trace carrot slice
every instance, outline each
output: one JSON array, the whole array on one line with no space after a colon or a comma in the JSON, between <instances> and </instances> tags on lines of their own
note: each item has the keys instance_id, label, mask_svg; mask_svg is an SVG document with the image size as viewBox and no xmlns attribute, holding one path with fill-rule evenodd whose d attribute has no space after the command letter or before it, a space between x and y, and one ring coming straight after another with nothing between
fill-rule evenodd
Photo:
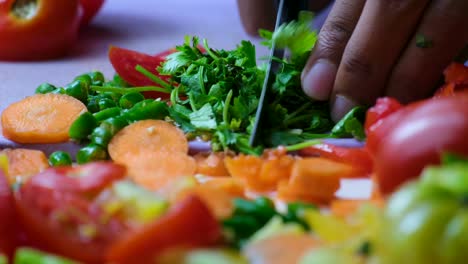
<instances>
[{"instance_id":1,"label":"carrot slice","mask_svg":"<svg viewBox=\"0 0 468 264\"><path fill-rule=\"evenodd\" d=\"M5 154L7 157L8 163L6 175L10 184L19 182L23 182L45 169L49 167L48 160L46 156L43 152L38 150L22 149L4 149L0 154Z\"/></svg>"},{"instance_id":2,"label":"carrot slice","mask_svg":"<svg viewBox=\"0 0 468 264\"><path fill-rule=\"evenodd\" d=\"M132 178L137 183L151 190L156 190L164 187L172 181L181 177L193 175L196 170L196 163L194 159L186 154L178 152L157 151L153 151L146 149L148 150L141 151L137 154L132 156L127 155L127 159L118 163L120 163L127 166L129 178Z\"/></svg>"},{"instance_id":3,"label":"carrot slice","mask_svg":"<svg viewBox=\"0 0 468 264\"><path fill-rule=\"evenodd\" d=\"M349 165L324 158L305 158L298 160L294 163L289 181L284 181L280 183L278 190L278 194L281 199L288 200L299 200L320 203L329 203L334 197L335 192L339 189L341 178L345 178L353 175L354 171L353 167Z\"/></svg>"},{"instance_id":4,"label":"carrot slice","mask_svg":"<svg viewBox=\"0 0 468 264\"><path fill-rule=\"evenodd\" d=\"M37 94L12 104L5 109L2 114L2 125L3 135L7 138L16 142L23 143L53 143L64 142L69 140L68 132L71 125L79 115L87 110L86 106L80 101L70 96L61 94Z\"/></svg>"},{"instance_id":5,"label":"carrot slice","mask_svg":"<svg viewBox=\"0 0 468 264\"><path fill-rule=\"evenodd\" d=\"M197 162L197 173L202 174L208 176L228 176L229 174L224 162L225 156L225 152L219 152L215 153L211 153L208 155L201 153L196 154L194 157Z\"/></svg>"},{"instance_id":6,"label":"carrot slice","mask_svg":"<svg viewBox=\"0 0 468 264\"><path fill-rule=\"evenodd\" d=\"M146 153L151 152L173 152L187 154L188 152L188 142L183 132L172 124L161 120L143 120L131 124L120 131L113 137L108 146L108 151L110 156L114 161L124 163L130 156L136 156L143 158L140 154L142 151Z\"/></svg>"}]
</instances>

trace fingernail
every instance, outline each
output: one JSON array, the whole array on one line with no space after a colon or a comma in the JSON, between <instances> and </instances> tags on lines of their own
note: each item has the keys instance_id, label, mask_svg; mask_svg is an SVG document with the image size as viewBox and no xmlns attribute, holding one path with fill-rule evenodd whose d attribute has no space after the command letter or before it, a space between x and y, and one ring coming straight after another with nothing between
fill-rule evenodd
<instances>
[{"instance_id":1,"label":"fingernail","mask_svg":"<svg viewBox=\"0 0 468 264\"><path fill-rule=\"evenodd\" d=\"M318 60L312 67L309 71L304 73L303 80L303 89L306 95L314 99L319 100L325 100L329 99L333 86L335 78L337 71L337 67L332 63L328 61L324 60Z\"/></svg>"},{"instance_id":2,"label":"fingernail","mask_svg":"<svg viewBox=\"0 0 468 264\"><path fill-rule=\"evenodd\" d=\"M343 117L353 108L358 105L354 101L345 96L341 95L336 95L335 99L332 106L331 113L332 121L337 122Z\"/></svg>"}]
</instances>

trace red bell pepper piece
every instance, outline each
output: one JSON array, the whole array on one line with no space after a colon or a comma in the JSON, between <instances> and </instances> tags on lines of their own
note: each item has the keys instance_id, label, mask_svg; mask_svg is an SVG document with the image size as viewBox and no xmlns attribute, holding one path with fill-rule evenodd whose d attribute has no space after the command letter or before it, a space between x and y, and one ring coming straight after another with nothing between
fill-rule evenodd
<instances>
[{"instance_id":1,"label":"red bell pepper piece","mask_svg":"<svg viewBox=\"0 0 468 264\"><path fill-rule=\"evenodd\" d=\"M0 2L0 60L34 60L49 59L64 55L72 46L76 42L80 20L79 0L50 0L28 1L4 0ZM34 7L25 5L35 5Z\"/></svg>"},{"instance_id":2,"label":"red bell pepper piece","mask_svg":"<svg viewBox=\"0 0 468 264\"><path fill-rule=\"evenodd\" d=\"M218 242L221 236L221 231L220 226L216 219L207 206L197 196L191 196L183 201L161 218L139 230L129 233L110 247L107 257L108 262L123 264L138 263L142 264L147 263L154 263L155 257L166 249L177 247L195 247L208 246Z\"/></svg>"},{"instance_id":3,"label":"red bell pepper piece","mask_svg":"<svg viewBox=\"0 0 468 264\"><path fill-rule=\"evenodd\" d=\"M11 256L14 250L15 244L16 229L15 212L14 201L12 193L6 177L0 167L0 254L3 254L7 256Z\"/></svg>"},{"instance_id":4,"label":"red bell pepper piece","mask_svg":"<svg viewBox=\"0 0 468 264\"><path fill-rule=\"evenodd\" d=\"M359 177L363 177L367 176L372 172L373 166L373 162L371 157L366 148L354 148L342 147L330 144L325 143L321 143L303 149L299 151L299 155L310 156L318 156L330 159L336 161L345 163L351 165L356 170L354 176Z\"/></svg>"}]
</instances>

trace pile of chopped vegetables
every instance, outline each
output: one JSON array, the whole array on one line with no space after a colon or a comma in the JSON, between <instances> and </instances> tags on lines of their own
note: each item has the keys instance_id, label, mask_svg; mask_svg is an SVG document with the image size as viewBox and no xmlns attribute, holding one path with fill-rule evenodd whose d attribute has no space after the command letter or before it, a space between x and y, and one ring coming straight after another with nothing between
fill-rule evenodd
<instances>
[{"instance_id":1,"label":"pile of chopped vegetables","mask_svg":"<svg viewBox=\"0 0 468 264\"><path fill-rule=\"evenodd\" d=\"M336 124L331 121L327 102L312 101L304 95L300 86L300 73L316 40L316 33L309 30L310 15L302 13L299 20L282 26L277 32L261 31L267 46L273 42L288 49L288 58L275 58L283 64L272 85L273 99L268 105L268 123L261 146L252 147L248 144L266 68L257 64L255 46L244 40L233 51L217 50L195 37L188 37L183 45L154 56L116 47L110 47L109 57L117 73L110 81L98 71L82 74L62 88L46 83L39 86L34 94L7 107L1 115L2 133L11 148L0 149L0 263L217 263L302 263L462 263L466 259L468 215L465 209L468 192L468 118L468 67L453 62L444 72L446 84L432 98L404 106L393 98L381 98L370 108L356 107ZM338 191L357 178L373 185L367 198L353 199L338 196Z\"/></svg>"}]
</instances>

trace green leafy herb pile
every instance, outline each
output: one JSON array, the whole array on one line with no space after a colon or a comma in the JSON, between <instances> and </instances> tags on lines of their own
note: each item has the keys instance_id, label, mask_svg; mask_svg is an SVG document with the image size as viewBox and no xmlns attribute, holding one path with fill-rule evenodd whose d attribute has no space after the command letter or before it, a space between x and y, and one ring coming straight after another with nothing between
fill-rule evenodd
<instances>
[{"instance_id":1,"label":"green leafy herb pile","mask_svg":"<svg viewBox=\"0 0 468 264\"><path fill-rule=\"evenodd\" d=\"M263 44L271 47L273 41L277 47L284 48L289 52L287 58L272 58L281 64L271 88L272 95L265 106L268 112L266 123L269 130L264 132L262 145L254 148L248 144L266 72L266 64L257 65L256 47L250 41L243 41L233 50L219 50L211 48L205 40L201 41L196 37L186 37L184 44L176 47L176 52L167 56L166 60L157 70L161 76L167 75L171 78L162 79L138 65L135 70L153 81L158 86L132 87L117 75L111 80L106 80L101 72L92 72L81 75L64 87L56 87L50 84L43 84L37 88L36 93L58 93L67 94L80 100L87 105L89 112L79 117L70 129L70 138L79 142L88 144L77 153L77 161L81 163L108 158L107 145L111 139L120 129L133 122L146 119L163 119L174 122L190 137L199 137L210 140L213 151L230 150L250 154L260 154L265 147L275 147L281 145L296 145L301 142L330 137L348 137L365 138L362 127L365 111L361 108L354 109L342 120L336 124L331 121L328 102L315 101L307 97L303 92L300 78L301 72L317 39L317 32L310 30L311 14L304 11L297 20L283 25L275 32L261 30L260 34L264 39ZM169 104L161 100L146 99L141 92L150 90L168 93L170 97ZM51 160L51 163L59 163L63 161Z\"/></svg>"}]
</instances>

